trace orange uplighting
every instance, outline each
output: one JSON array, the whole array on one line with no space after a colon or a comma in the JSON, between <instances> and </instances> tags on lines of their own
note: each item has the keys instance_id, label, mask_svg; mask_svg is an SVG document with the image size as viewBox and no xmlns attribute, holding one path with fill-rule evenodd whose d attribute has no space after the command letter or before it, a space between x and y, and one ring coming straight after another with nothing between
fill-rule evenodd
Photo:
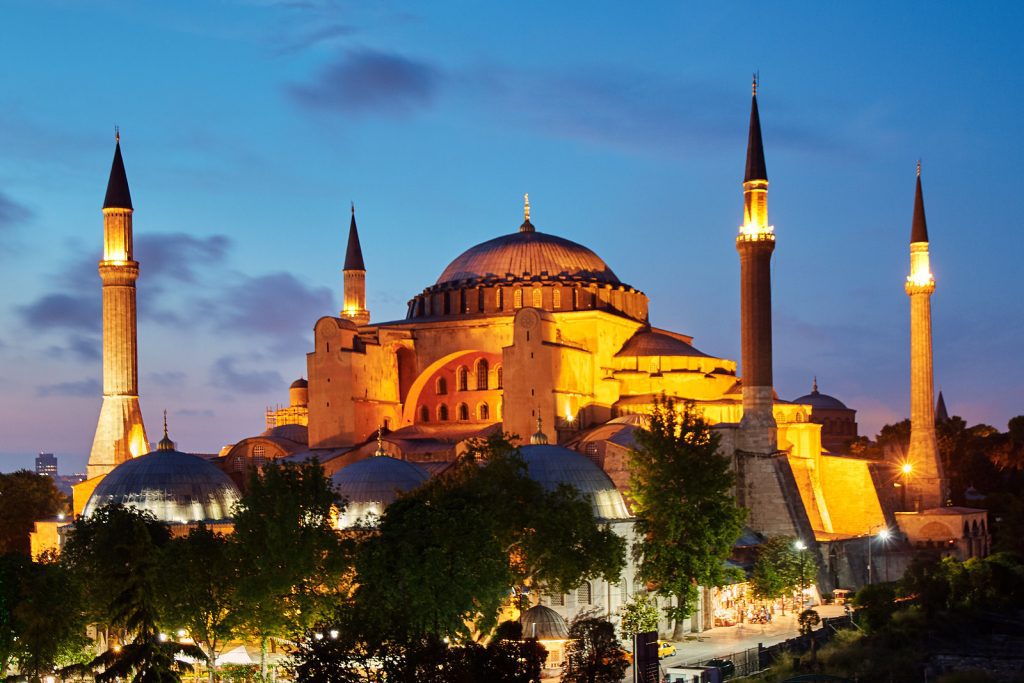
<instances>
[{"instance_id":1,"label":"orange uplighting","mask_svg":"<svg viewBox=\"0 0 1024 683\"><path fill-rule=\"evenodd\" d=\"M741 236L755 238L765 237L774 234L774 226L763 224L756 222L749 222L740 227L739 232Z\"/></svg>"},{"instance_id":2,"label":"orange uplighting","mask_svg":"<svg viewBox=\"0 0 1024 683\"><path fill-rule=\"evenodd\" d=\"M148 451L148 444L146 440L143 428L141 424L137 423L132 427L129 437L129 452L133 458L146 454Z\"/></svg>"}]
</instances>

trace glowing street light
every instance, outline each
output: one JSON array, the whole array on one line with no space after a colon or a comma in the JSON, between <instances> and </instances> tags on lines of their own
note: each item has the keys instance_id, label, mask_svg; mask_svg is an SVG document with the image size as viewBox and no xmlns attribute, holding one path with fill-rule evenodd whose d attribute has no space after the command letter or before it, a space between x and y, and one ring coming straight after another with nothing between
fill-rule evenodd
<instances>
[{"instance_id":1,"label":"glowing street light","mask_svg":"<svg viewBox=\"0 0 1024 683\"><path fill-rule=\"evenodd\" d=\"M901 465L902 485L902 489L901 494L903 511L908 511L907 504L907 497L908 479L913 470L913 466L910 462L906 462Z\"/></svg>"},{"instance_id":2,"label":"glowing street light","mask_svg":"<svg viewBox=\"0 0 1024 683\"><path fill-rule=\"evenodd\" d=\"M800 554L799 566L800 570L800 609L803 610L805 595L805 579L804 572L806 544L802 539L797 539L794 543L794 547Z\"/></svg>"},{"instance_id":3,"label":"glowing street light","mask_svg":"<svg viewBox=\"0 0 1024 683\"><path fill-rule=\"evenodd\" d=\"M868 536L868 563L867 567L868 571L868 583L870 586L873 582L873 568L872 551L875 537L870 532L879 527L872 527ZM877 538L884 542L887 541L890 536L890 529L885 525L877 534ZM886 570L886 581L887 577L888 572ZM886 557L886 564L887 562L887 555Z\"/></svg>"}]
</instances>

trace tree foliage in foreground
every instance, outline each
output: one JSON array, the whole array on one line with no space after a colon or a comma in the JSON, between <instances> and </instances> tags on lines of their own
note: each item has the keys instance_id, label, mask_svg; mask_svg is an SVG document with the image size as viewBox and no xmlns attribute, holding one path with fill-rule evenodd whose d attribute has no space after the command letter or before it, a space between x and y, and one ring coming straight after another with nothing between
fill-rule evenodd
<instances>
[{"instance_id":1,"label":"tree foliage in foreground","mask_svg":"<svg viewBox=\"0 0 1024 683\"><path fill-rule=\"evenodd\" d=\"M725 563L741 533L746 512L736 504L732 490L735 480L728 460L719 453L719 438L691 402L684 402L680 412L674 400L663 396L653 406L648 429L635 431L637 445L630 455L630 489L639 540L633 550L643 579L655 585L658 594L676 597L678 606L665 608L668 616L678 622L689 615L696 601L698 586L720 586L728 580Z\"/></svg>"},{"instance_id":2,"label":"tree foliage in foreground","mask_svg":"<svg viewBox=\"0 0 1024 683\"><path fill-rule=\"evenodd\" d=\"M17 552L28 556L30 552L29 536L35 521L53 516L66 511L67 499L56 487L53 478L22 469L12 473L0 473L0 555L11 552Z\"/></svg>"},{"instance_id":3,"label":"tree foliage in foreground","mask_svg":"<svg viewBox=\"0 0 1024 683\"><path fill-rule=\"evenodd\" d=\"M569 628L569 639L566 644L565 663L561 680L565 683L617 683L621 681L629 664L611 623L590 613L584 612L575 617Z\"/></svg>"},{"instance_id":4,"label":"tree foliage in foreground","mask_svg":"<svg viewBox=\"0 0 1024 683\"><path fill-rule=\"evenodd\" d=\"M637 593L632 599L621 607L619 611L621 622L621 630L624 638L628 638L638 634L657 631L660 613L653 598L645 594Z\"/></svg>"},{"instance_id":5,"label":"tree foliage in foreground","mask_svg":"<svg viewBox=\"0 0 1024 683\"><path fill-rule=\"evenodd\" d=\"M767 539L758 549L750 582L755 596L761 598L772 599L788 595L800 589L802 580L805 584L813 583L817 572L817 566L811 550L800 551L795 547L796 539L788 536L775 536Z\"/></svg>"}]
</instances>

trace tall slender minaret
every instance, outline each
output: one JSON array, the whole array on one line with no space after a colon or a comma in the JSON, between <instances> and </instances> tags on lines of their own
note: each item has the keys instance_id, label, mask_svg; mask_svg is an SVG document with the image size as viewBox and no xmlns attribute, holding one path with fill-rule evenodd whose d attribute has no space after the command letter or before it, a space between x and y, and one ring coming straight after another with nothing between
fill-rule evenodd
<instances>
[{"instance_id":1,"label":"tall slender minaret","mask_svg":"<svg viewBox=\"0 0 1024 683\"><path fill-rule=\"evenodd\" d=\"M920 173L920 162L918 162L910 248L911 269L904 288L910 299L910 330L911 344L910 353L911 383L911 433L907 460L911 468L906 477L907 490L914 506L923 509L938 507L944 504L946 489L938 450L935 427L930 298L935 289L935 281L930 271L929 246Z\"/></svg>"},{"instance_id":2,"label":"tall slender minaret","mask_svg":"<svg viewBox=\"0 0 1024 683\"><path fill-rule=\"evenodd\" d=\"M133 210L128 184L117 133L115 151L102 211L104 218L104 242L103 257L99 264L99 272L102 282L103 348L103 402L87 467L87 478L105 475L120 463L148 452L148 441L139 404L135 281L139 273L139 265L133 258L132 216Z\"/></svg>"},{"instance_id":3,"label":"tall slender minaret","mask_svg":"<svg viewBox=\"0 0 1024 683\"><path fill-rule=\"evenodd\" d=\"M340 317L349 319L358 325L365 325L369 323L370 315L366 308L365 289L365 268L357 228L353 202L351 212L351 218L345 260L343 268L343 306Z\"/></svg>"},{"instance_id":4,"label":"tall slender minaret","mask_svg":"<svg viewBox=\"0 0 1024 683\"><path fill-rule=\"evenodd\" d=\"M744 183L744 222L735 241L740 257L741 279L742 386L743 408L739 445L742 450L754 453L773 453L777 451L777 427L773 414L772 339L771 281L770 265L775 243L774 228L768 224L767 199L768 184L757 101L757 79L755 75L752 90L752 102Z\"/></svg>"}]
</instances>

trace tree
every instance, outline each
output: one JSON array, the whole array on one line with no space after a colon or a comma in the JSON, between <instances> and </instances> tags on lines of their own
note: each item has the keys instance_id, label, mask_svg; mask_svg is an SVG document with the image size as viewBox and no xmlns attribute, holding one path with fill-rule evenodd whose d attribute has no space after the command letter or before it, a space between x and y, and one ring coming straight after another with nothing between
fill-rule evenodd
<instances>
[{"instance_id":1,"label":"tree","mask_svg":"<svg viewBox=\"0 0 1024 683\"><path fill-rule=\"evenodd\" d=\"M637 534L641 540L633 548L641 577L655 585L658 593L676 597L677 606L666 608L667 615L676 621L676 629L681 628L681 620L689 616L697 598L698 586L718 586L726 582L725 563L741 533L746 511L736 505L732 490L735 480L728 460L718 452L719 439L691 402L683 402L681 413L672 399L663 397L653 406L648 429L636 431L637 448L631 452L629 493L632 499Z\"/></svg>"},{"instance_id":2,"label":"tree","mask_svg":"<svg viewBox=\"0 0 1024 683\"><path fill-rule=\"evenodd\" d=\"M814 633L815 630L821 622L818 612L812 609L808 609L801 611L798 617L798 628L800 634L810 638L811 663L812 667L816 664L817 650L817 643Z\"/></svg>"},{"instance_id":3,"label":"tree","mask_svg":"<svg viewBox=\"0 0 1024 683\"><path fill-rule=\"evenodd\" d=\"M316 459L300 463L272 461L252 476L249 489L234 510L235 531L231 538L233 561L242 569L236 586L241 627L261 643L260 675L266 677L266 655L269 639L300 635L331 616L344 592L348 561L340 536L333 526L332 515L343 504Z\"/></svg>"},{"instance_id":4,"label":"tree","mask_svg":"<svg viewBox=\"0 0 1024 683\"><path fill-rule=\"evenodd\" d=\"M796 539L788 536L775 536L767 539L759 548L755 560L751 580L752 587L756 597L767 599L779 598L803 588L800 584L812 581L817 571L817 566L810 552L799 550L796 546Z\"/></svg>"},{"instance_id":5,"label":"tree","mask_svg":"<svg viewBox=\"0 0 1024 683\"><path fill-rule=\"evenodd\" d=\"M5 677L8 669L16 658L18 647L19 626L15 612L22 599L22 583L30 569L31 562L28 557L19 553L0 554L0 679Z\"/></svg>"},{"instance_id":6,"label":"tree","mask_svg":"<svg viewBox=\"0 0 1024 683\"><path fill-rule=\"evenodd\" d=\"M561 679L563 683L617 683L621 681L628 666L627 659L611 623L596 617L591 613L584 612L575 617L569 629L569 640L566 646L566 658L564 671Z\"/></svg>"},{"instance_id":7,"label":"tree","mask_svg":"<svg viewBox=\"0 0 1024 683\"><path fill-rule=\"evenodd\" d=\"M186 536L172 539L164 549L160 572L161 576L160 585L161 610L164 622L173 633L181 629L205 652L210 683L216 680L216 660L223 643L234 635L238 610L236 591L240 570L231 553L228 539L201 524Z\"/></svg>"},{"instance_id":8,"label":"tree","mask_svg":"<svg viewBox=\"0 0 1024 683\"><path fill-rule=\"evenodd\" d=\"M23 469L12 473L0 474L0 554L18 552L26 555L30 554L29 536L35 521L66 512L67 500L57 489L52 478Z\"/></svg>"},{"instance_id":9,"label":"tree","mask_svg":"<svg viewBox=\"0 0 1024 683\"><path fill-rule=\"evenodd\" d=\"M654 601L647 595L638 593L634 595L632 599L621 607L619 612L621 619L621 630L624 638L629 638L637 634L650 632L658 630L659 612Z\"/></svg>"}]
</instances>

